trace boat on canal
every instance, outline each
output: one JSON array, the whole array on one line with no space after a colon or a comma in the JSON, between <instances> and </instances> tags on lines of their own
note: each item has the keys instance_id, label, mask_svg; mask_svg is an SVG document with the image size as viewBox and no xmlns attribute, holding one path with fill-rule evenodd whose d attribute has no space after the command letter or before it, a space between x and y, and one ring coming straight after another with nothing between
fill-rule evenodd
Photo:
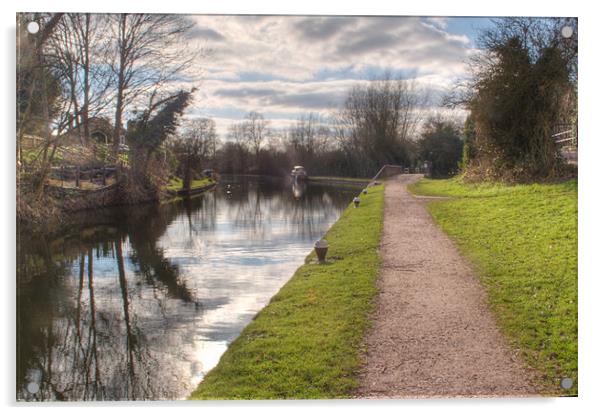
<instances>
[{"instance_id":1,"label":"boat on canal","mask_svg":"<svg viewBox=\"0 0 602 415\"><path fill-rule=\"evenodd\" d=\"M308 178L307 172L303 166L294 166L293 170L291 172L291 177L296 180L307 180Z\"/></svg>"}]
</instances>

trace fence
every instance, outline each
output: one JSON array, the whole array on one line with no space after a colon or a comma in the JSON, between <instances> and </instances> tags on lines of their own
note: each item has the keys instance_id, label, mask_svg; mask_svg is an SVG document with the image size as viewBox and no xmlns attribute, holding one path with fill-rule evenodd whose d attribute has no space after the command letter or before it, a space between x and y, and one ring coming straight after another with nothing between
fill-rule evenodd
<instances>
[{"instance_id":1,"label":"fence","mask_svg":"<svg viewBox=\"0 0 602 415\"><path fill-rule=\"evenodd\" d=\"M565 123L555 125L551 137L560 147L560 154L568 164L578 165L578 154L577 150L578 142L578 138L577 123L569 124Z\"/></svg>"},{"instance_id":2,"label":"fence","mask_svg":"<svg viewBox=\"0 0 602 415\"><path fill-rule=\"evenodd\" d=\"M575 124L556 124L553 129L553 133L551 137L555 142L564 146L569 145L573 146L577 146L577 141L578 136L577 132L577 128Z\"/></svg>"},{"instance_id":3,"label":"fence","mask_svg":"<svg viewBox=\"0 0 602 415\"><path fill-rule=\"evenodd\" d=\"M116 167L113 165L110 165L97 168L82 169L78 166L67 166L53 167L50 176L53 178L61 181L61 186L63 186L65 181L74 181L77 188L81 188L81 182L86 180L91 183L103 186L107 186L107 179L115 175L116 171Z\"/></svg>"}]
</instances>

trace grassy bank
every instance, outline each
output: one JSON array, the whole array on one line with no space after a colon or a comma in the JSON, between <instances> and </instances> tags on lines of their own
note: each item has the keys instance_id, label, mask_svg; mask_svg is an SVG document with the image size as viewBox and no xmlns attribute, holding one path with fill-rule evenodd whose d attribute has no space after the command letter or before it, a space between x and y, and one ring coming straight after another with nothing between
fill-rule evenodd
<instances>
[{"instance_id":1,"label":"grassy bank","mask_svg":"<svg viewBox=\"0 0 602 415\"><path fill-rule=\"evenodd\" d=\"M527 363L538 370L541 389L546 393L574 395L577 390L577 184L575 180L559 184L545 185L538 184L509 186L497 185L466 185L456 178L448 180L422 180L409 188L416 194L438 196L453 196L453 200L430 202L429 209L436 221L457 243L462 251L474 264L488 293L489 301L501 327L514 347L520 348ZM560 379L570 376L576 384L568 391L559 388Z\"/></svg>"},{"instance_id":2,"label":"grassy bank","mask_svg":"<svg viewBox=\"0 0 602 415\"><path fill-rule=\"evenodd\" d=\"M182 179L178 178L172 178L166 187L167 190L176 192L183 189L183 183ZM204 178L200 179L194 180L191 183L191 189L199 188L214 183L214 180L210 178Z\"/></svg>"},{"instance_id":3,"label":"grassy bank","mask_svg":"<svg viewBox=\"0 0 602 415\"><path fill-rule=\"evenodd\" d=\"M362 343L369 321L368 317L373 307L373 298L377 292L375 282L380 264L378 249L382 227L384 190L383 185L371 187L369 195L362 195L361 208L348 207L325 236L330 245L327 264L317 264L313 252L306 261L230 346L216 367L210 371L190 399L274 399L297 398L334 398L351 396L358 384L356 375L361 363Z\"/></svg>"}]
</instances>

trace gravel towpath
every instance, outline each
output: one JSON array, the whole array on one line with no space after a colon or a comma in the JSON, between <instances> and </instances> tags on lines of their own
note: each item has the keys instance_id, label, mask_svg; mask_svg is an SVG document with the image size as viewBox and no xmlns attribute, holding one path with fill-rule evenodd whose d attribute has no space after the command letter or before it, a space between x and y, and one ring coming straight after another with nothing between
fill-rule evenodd
<instances>
[{"instance_id":1,"label":"gravel towpath","mask_svg":"<svg viewBox=\"0 0 602 415\"><path fill-rule=\"evenodd\" d=\"M451 240L434 222L425 205L428 199L415 198L406 189L407 185L419 179L421 175L401 175L388 181L385 188L384 229L381 243L382 267L378 283L379 291L373 327L367 338L367 353L361 375L361 385L358 398L379 398L477 396L527 396L536 394L531 372L522 364L517 351L511 350L498 328L494 318L486 303L486 294L472 269L460 255Z\"/></svg>"}]
</instances>

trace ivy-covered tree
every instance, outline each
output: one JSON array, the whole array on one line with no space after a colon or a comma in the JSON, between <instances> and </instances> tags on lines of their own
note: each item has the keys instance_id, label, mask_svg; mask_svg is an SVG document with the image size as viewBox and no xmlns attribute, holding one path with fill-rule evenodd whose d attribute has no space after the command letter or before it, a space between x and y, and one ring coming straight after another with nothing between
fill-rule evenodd
<instances>
[{"instance_id":1,"label":"ivy-covered tree","mask_svg":"<svg viewBox=\"0 0 602 415\"><path fill-rule=\"evenodd\" d=\"M126 140L130 147L130 162L133 172L139 177L146 177L149 173L148 167L153 155L155 155L167 139L174 134L177 128L179 119L190 102L194 89L190 91L182 90L175 94L154 102L153 97L148 108L137 115L135 119L131 120L128 124L126 136Z\"/></svg>"},{"instance_id":2,"label":"ivy-covered tree","mask_svg":"<svg viewBox=\"0 0 602 415\"><path fill-rule=\"evenodd\" d=\"M475 157L475 128L473 116L469 114L465 121L464 125L463 134L463 142L462 157L459 166L460 170L465 170L469 168L471 162Z\"/></svg>"},{"instance_id":3,"label":"ivy-covered tree","mask_svg":"<svg viewBox=\"0 0 602 415\"><path fill-rule=\"evenodd\" d=\"M545 49L538 55L537 60L533 61L528 50L518 38L512 38L503 44L495 47L491 52L495 58L495 63L483 69L479 75L475 84L475 93L469 105L476 126L476 154L485 175L497 177L506 177L520 180L553 175L559 166L558 149L552 137L554 125L562 121L570 110L564 107L572 90L570 85L567 64L559 48L551 47Z\"/></svg>"}]
</instances>

